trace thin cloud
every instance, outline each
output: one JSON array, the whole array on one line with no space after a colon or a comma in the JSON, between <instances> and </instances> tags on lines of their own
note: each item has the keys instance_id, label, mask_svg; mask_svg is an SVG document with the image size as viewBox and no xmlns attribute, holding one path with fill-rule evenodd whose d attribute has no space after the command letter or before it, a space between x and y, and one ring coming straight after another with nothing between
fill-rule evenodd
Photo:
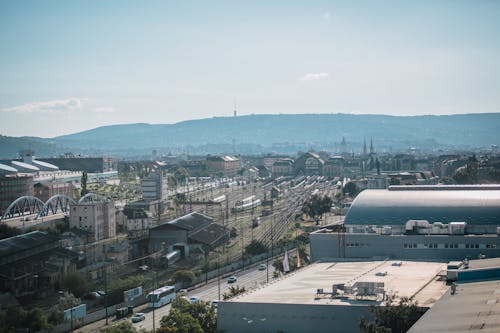
<instances>
[{"instance_id":1,"label":"thin cloud","mask_svg":"<svg viewBox=\"0 0 500 333\"><path fill-rule=\"evenodd\" d=\"M113 107L98 107L93 109L93 112L98 113L112 113L116 112L116 109Z\"/></svg>"},{"instance_id":2,"label":"thin cloud","mask_svg":"<svg viewBox=\"0 0 500 333\"><path fill-rule=\"evenodd\" d=\"M83 107L83 99L75 98L69 98L71 99L56 100L41 102L35 102L7 108L2 109L3 112L26 113L51 113L65 111L69 111L78 110Z\"/></svg>"},{"instance_id":3,"label":"thin cloud","mask_svg":"<svg viewBox=\"0 0 500 333\"><path fill-rule=\"evenodd\" d=\"M323 72L319 73L308 73L301 77L300 80L305 81L323 80L329 78L329 73Z\"/></svg>"}]
</instances>

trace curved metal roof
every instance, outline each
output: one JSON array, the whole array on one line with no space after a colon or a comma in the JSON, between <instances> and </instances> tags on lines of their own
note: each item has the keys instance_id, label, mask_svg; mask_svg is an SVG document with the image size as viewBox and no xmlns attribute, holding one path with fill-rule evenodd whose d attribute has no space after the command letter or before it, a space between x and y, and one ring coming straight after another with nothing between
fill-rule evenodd
<instances>
[{"instance_id":1,"label":"curved metal roof","mask_svg":"<svg viewBox=\"0 0 500 333\"><path fill-rule=\"evenodd\" d=\"M35 171L39 171L41 170L37 167L33 165L28 164L23 162L17 161L12 161L11 163L16 166L19 170L31 172Z\"/></svg>"},{"instance_id":2,"label":"curved metal roof","mask_svg":"<svg viewBox=\"0 0 500 333\"><path fill-rule=\"evenodd\" d=\"M17 171L18 170L10 166L0 163L0 173L16 173Z\"/></svg>"},{"instance_id":3,"label":"curved metal roof","mask_svg":"<svg viewBox=\"0 0 500 333\"><path fill-rule=\"evenodd\" d=\"M403 225L409 220L426 220L430 222L464 222L477 225L500 225L500 190L496 189L478 187L474 189L450 189L446 190L433 188L410 189L402 187L398 190L365 190L359 194L353 202L345 218L345 224L356 225Z\"/></svg>"},{"instance_id":4,"label":"curved metal roof","mask_svg":"<svg viewBox=\"0 0 500 333\"><path fill-rule=\"evenodd\" d=\"M44 170L50 171L54 171L59 170L59 167L56 166L50 163L38 160L33 159L32 161L33 165L40 168Z\"/></svg>"}]
</instances>

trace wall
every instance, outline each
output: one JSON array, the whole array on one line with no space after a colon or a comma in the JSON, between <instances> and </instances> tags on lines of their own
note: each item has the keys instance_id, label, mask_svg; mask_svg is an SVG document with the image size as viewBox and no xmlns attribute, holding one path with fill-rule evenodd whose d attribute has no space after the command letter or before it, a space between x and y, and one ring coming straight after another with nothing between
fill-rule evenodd
<instances>
[{"instance_id":1,"label":"wall","mask_svg":"<svg viewBox=\"0 0 500 333\"><path fill-rule=\"evenodd\" d=\"M409 259L444 260L461 260L467 257L474 259L478 258L479 254L485 254L487 258L496 257L500 257L500 238L495 235L480 237L482 236L412 235L390 235L368 234L345 234L345 258L386 258ZM311 233L310 238L311 257L313 261L324 260L330 260L340 257L338 251L338 237L337 233ZM437 244L438 248L424 248L423 244ZM444 244L457 244L459 248L444 248ZM466 244L479 244L479 248L465 248ZM404 243L409 244L417 244L417 248L405 248ZM495 248L486 248L486 245L495 245ZM349 244L357 244L357 246L349 246Z\"/></svg>"},{"instance_id":2,"label":"wall","mask_svg":"<svg viewBox=\"0 0 500 333\"><path fill-rule=\"evenodd\" d=\"M220 302L218 306L218 331L223 331L227 333L238 332L254 332L258 333L269 332L304 333L302 332L326 333L343 332L341 333L358 332L359 318L363 316L369 319L368 306L296 304L257 303L235 302Z\"/></svg>"}]
</instances>

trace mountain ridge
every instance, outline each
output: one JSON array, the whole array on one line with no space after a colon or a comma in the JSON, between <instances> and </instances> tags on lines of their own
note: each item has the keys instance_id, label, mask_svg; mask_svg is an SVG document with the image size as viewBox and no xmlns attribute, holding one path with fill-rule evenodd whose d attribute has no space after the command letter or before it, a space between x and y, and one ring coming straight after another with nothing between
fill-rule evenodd
<instances>
[{"instance_id":1,"label":"mountain ridge","mask_svg":"<svg viewBox=\"0 0 500 333\"><path fill-rule=\"evenodd\" d=\"M500 144L500 113L486 113L443 115L428 115L406 116L334 113L336 114L281 114L247 115L232 117L216 117L184 121L172 124L155 124L141 123L110 125L47 139L32 137L23 137L17 138L0 136L0 155L12 154L14 149L5 149L6 140L18 146L42 144L45 150L53 153L61 150L82 152L109 153L124 151L146 152L153 148L177 150L189 149L194 152L205 153L219 153L198 147L217 145L228 148L237 145L252 145L264 150L277 144L310 144L314 146L339 143L343 137L357 147L366 138L374 137L379 148L401 150L411 145L419 147L433 142L444 147L451 146L467 148L495 144Z\"/></svg>"}]
</instances>

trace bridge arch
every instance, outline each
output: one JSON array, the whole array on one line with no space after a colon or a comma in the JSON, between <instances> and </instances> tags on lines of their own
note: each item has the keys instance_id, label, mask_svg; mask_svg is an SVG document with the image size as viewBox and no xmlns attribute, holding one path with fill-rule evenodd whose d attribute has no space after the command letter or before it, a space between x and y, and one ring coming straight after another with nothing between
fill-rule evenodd
<instances>
[{"instance_id":1,"label":"bridge arch","mask_svg":"<svg viewBox=\"0 0 500 333\"><path fill-rule=\"evenodd\" d=\"M43 206L41 211L38 213L37 217L48 216L50 213L55 214L59 211L62 212L68 212L70 208L70 204L74 204L76 203L70 196L57 194L48 199Z\"/></svg>"},{"instance_id":2,"label":"bridge arch","mask_svg":"<svg viewBox=\"0 0 500 333\"><path fill-rule=\"evenodd\" d=\"M101 195L94 193L88 193L86 194L78 200L78 203L88 202L101 201L99 202L106 201L107 201L107 198Z\"/></svg>"},{"instance_id":3,"label":"bridge arch","mask_svg":"<svg viewBox=\"0 0 500 333\"><path fill-rule=\"evenodd\" d=\"M3 220L7 218L11 218L17 216L21 216L34 214L38 214L42 211L44 204L41 200L33 196L22 196L13 201L7 208L4 212L0 219Z\"/></svg>"}]
</instances>

